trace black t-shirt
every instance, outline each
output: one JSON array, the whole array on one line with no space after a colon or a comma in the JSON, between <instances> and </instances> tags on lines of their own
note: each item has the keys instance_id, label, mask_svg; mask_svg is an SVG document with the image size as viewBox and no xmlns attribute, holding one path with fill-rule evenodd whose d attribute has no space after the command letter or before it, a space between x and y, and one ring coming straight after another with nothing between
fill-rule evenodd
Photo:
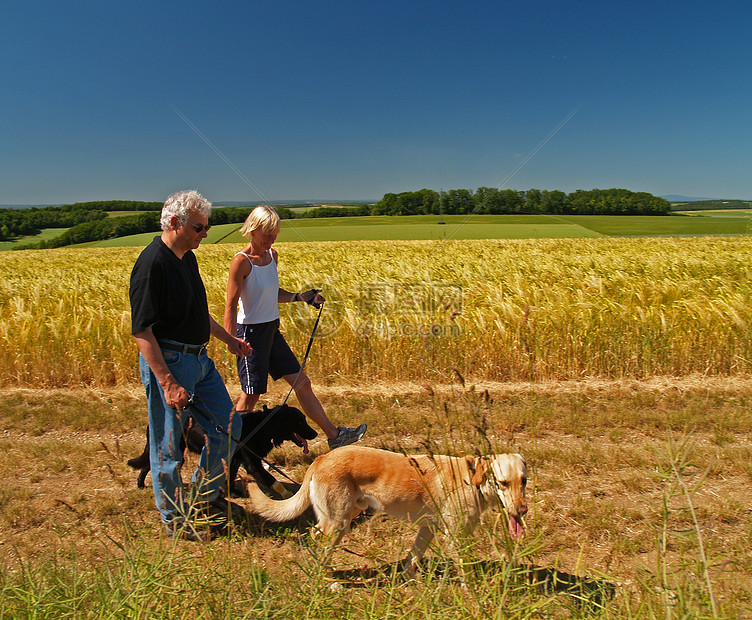
<instances>
[{"instance_id":1,"label":"black t-shirt","mask_svg":"<svg viewBox=\"0 0 752 620\"><path fill-rule=\"evenodd\" d=\"M208 341L210 336L210 324L206 292L200 276L195 255L189 250L180 260L164 243L160 237L156 237L142 252L132 269L129 292L132 316L132 334L137 333L151 327L157 339L168 339L187 344L202 344Z\"/></svg>"}]
</instances>

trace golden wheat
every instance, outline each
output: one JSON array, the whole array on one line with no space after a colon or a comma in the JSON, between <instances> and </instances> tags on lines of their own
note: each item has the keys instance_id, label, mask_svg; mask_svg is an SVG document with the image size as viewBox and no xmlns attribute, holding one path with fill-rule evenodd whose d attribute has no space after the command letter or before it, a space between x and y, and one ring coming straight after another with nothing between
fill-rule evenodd
<instances>
[{"instance_id":1,"label":"golden wheat","mask_svg":"<svg viewBox=\"0 0 752 620\"><path fill-rule=\"evenodd\" d=\"M400 379L433 380L455 371L464 376L499 380L576 378L586 376L615 378L698 373L729 375L749 373L752 353L752 295L751 238L545 240L291 243L278 245L282 286L294 291L319 286L327 298L308 370L313 375L350 380ZM0 357L3 385L62 386L76 384L107 385L137 382L137 351L130 334L128 279L139 248L67 249L0 253ZM221 321L228 265L237 246L202 246L197 253L213 316ZM294 350L303 356L317 312L304 304L283 305L283 331ZM234 361L219 342L211 350L224 377L234 381Z\"/></svg>"}]
</instances>

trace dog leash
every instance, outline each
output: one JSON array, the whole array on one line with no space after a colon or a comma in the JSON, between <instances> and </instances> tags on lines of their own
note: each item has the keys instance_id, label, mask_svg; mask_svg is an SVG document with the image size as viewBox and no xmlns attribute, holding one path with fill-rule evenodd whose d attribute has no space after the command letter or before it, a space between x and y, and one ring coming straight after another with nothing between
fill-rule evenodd
<instances>
[{"instance_id":1,"label":"dog leash","mask_svg":"<svg viewBox=\"0 0 752 620\"><path fill-rule=\"evenodd\" d=\"M310 337L307 346L305 354L296 378L282 403L277 408L285 405L296 385L306 365L310 352L319 324L321 315L323 311L324 302L321 302L318 307L319 311ZM320 291L314 289L314 296Z\"/></svg>"},{"instance_id":2,"label":"dog leash","mask_svg":"<svg viewBox=\"0 0 752 620\"><path fill-rule=\"evenodd\" d=\"M237 444L236 451L244 447L248 440L265 424L267 423L272 416L268 416L245 440L239 440L220 425L214 422L210 414L199 404L197 396L192 394L185 408L188 410L191 416L201 424L202 420L208 425L218 432L224 435ZM268 467L284 477L289 481L296 484L299 484L274 465L247 447L245 448L249 453L267 465Z\"/></svg>"}]
</instances>

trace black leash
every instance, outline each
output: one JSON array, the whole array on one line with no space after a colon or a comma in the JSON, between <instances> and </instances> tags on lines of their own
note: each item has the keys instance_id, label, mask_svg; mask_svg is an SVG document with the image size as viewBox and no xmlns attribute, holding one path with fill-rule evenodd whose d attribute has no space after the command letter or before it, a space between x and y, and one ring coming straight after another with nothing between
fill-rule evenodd
<instances>
[{"instance_id":1,"label":"black leash","mask_svg":"<svg viewBox=\"0 0 752 620\"><path fill-rule=\"evenodd\" d=\"M319 324L321 315L323 310L324 302L321 302L318 307L319 311L310 337L308 343L305 354L296 378L282 403L275 408L275 413L277 408L285 405L296 385L305 367ZM315 289L314 297L319 292Z\"/></svg>"},{"instance_id":2,"label":"black leash","mask_svg":"<svg viewBox=\"0 0 752 620\"><path fill-rule=\"evenodd\" d=\"M203 426L202 421L208 426L214 428L214 430L224 435L237 444L235 450L236 452L245 446L248 441L254 435L272 418L271 414L260 424L242 441L234 437L225 429L214 421L209 413L199 404L197 396L192 395L185 408L189 411L190 415ZM298 483L274 465L247 447L245 448L249 453L264 463L271 469L283 476L289 481L296 484ZM280 405L273 410L273 415L282 406Z\"/></svg>"},{"instance_id":3,"label":"black leash","mask_svg":"<svg viewBox=\"0 0 752 620\"><path fill-rule=\"evenodd\" d=\"M184 409L188 409L192 416L196 418L196 413L204 420L206 424L236 443L236 450L243 448L247 443L265 424L269 422L281 407L285 405L296 385L302 373L307 362L318 327L323 310L324 302L321 302L318 307L319 311L310 337L308 343L305 354L296 378L283 402L272 409L271 412L264 421L255 428L246 438L241 441L232 436L230 432L222 427L213 420L211 415L198 403L198 397L192 393ZM270 468L292 482L298 484L286 474L262 457L256 454L248 448L246 448L253 456L259 459Z\"/></svg>"}]
</instances>

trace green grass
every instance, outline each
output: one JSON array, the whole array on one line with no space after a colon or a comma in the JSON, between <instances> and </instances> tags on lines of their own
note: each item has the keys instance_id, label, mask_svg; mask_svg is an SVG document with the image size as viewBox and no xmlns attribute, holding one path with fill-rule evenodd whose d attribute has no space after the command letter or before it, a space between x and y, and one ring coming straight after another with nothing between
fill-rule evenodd
<instances>
[{"instance_id":1,"label":"green grass","mask_svg":"<svg viewBox=\"0 0 752 620\"><path fill-rule=\"evenodd\" d=\"M376 240L506 239L579 238L591 238L603 236L674 236L741 235L750 233L750 218L745 214L733 218L724 213L691 217L503 215L399 216L374 216L368 217L299 219L284 221L278 242ZM226 224L213 227L206 242L243 244L245 240L238 231L240 224ZM113 239L94 243L96 247L143 246L150 242L155 232L117 239Z\"/></svg>"},{"instance_id":2,"label":"green grass","mask_svg":"<svg viewBox=\"0 0 752 620\"><path fill-rule=\"evenodd\" d=\"M561 238L596 237L601 235L578 224L564 221L557 217L524 215L518 216L443 216L441 225L439 216L404 216L398 217L384 216L284 220L278 242L376 240L411 240L478 239ZM246 242L239 232L240 224L225 224L213 227L205 243L227 243L242 244ZM147 233L124 238L107 240L90 244L98 247L141 246L149 243L156 233Z\"/></svg>"},{"instance_id":3,"label":"green grass","mask_svg":"<svg viewBox=\"0 0 752 620\"><path fill-rule=\"evenodd\" d=\"M0 251L19 248L42 241L46 241L52 239L61 235L69 229L67 228L50 228L48 229L42 229L39 235L32 236L28 236L12 241L0 241Z\"/></svg>"},{"instance_id":4,"label":"green grass","mask_svg":"<svg viewBox=\"0 0 752 620\"><path fill-rule=\"evenodd\" d=\"M686 236L709 235L740 235L752 232L749 215L732 217L726 213L688 217L624 216L561 216L561 219L607 236Z\"/></svg>"},{"instance_id":5,"label":"green grass","mask_svg":"<svg viewBox=\"0 0 752 620\"><path fill-rule=\"evenodd\" d=\"M676 214L683 215L687 215L697 217L720 216L723 217L748 218L752 217L752 209L719 209L715 210L691 211L677 211Z\"/></svg>"},{"instance_id":6,"label":"green grass","mask_svg":"<svg viewBox=\"0 0 752 620\"><path fill-rule=\"evenodd\" d=\"M380 216L339 218L315 218L284 221L278 242L377 240L507 239L590 238L605 236L675 236L742 235L752 233L752 211L734 211L730 212L696 212L691 215L659 217L640 216L514 215ZM244 244L245 240L238 231L241 224L223 224L211 228L207 243L225 243ZM79 247L107 247L146 246L157 233L146 233L137 235L83 244ZM0 242L0 251L56 237L67 229L47 229L37 236L24 238L14 242Z\"/></svg>"},{"instance_id":7,"label":"green grass","mask_svg":"<svg viewBox=\"0 0 752 620\"><path fill-rule=\"evenodd\" d=\"M130 216L139 215L143 213L147 213L150 211L108 211L108 217L117 217Z\"/></svg>"}]
</instances>

